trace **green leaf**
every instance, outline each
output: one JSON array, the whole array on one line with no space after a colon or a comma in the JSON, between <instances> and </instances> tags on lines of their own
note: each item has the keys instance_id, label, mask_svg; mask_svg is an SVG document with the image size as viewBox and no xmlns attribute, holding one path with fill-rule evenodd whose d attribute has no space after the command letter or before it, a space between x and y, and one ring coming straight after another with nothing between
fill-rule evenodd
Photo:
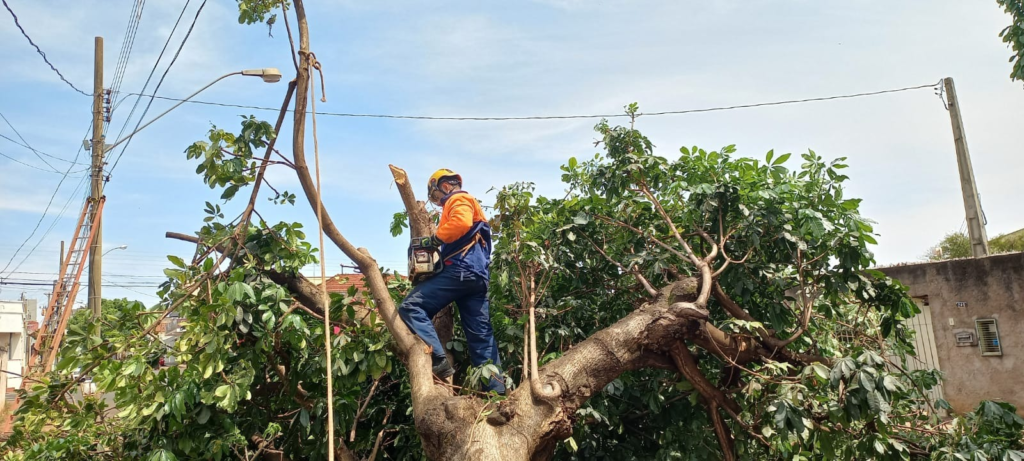
<instances>
[{"instance_id":1,"label":"green leaf","mask_svg":"<svg viewBox=\"0 0 1024 461\"><path fill-rule=\"evenodd\" d=\"M177 461L177 457L171 452L162 448L157 450L153 451L147 459L149 461Z\"/></svg>"},{"instance_id":2,"label":"green leaf","mask_svg":"<svg viewBox=\"0 0 1024 461\"><path fill-rule=\"evenodd\" d=\"M880 411L882 398L880 394L877 391L871 390L867 392L867 401L869 408L872 412L877 413Z\"/></svg>"},{"instance_id":3,"label":"green leaf","mask_svg":"<svg viewBox=\"0 0 1024 461\"><path fill-rule=\"evenodd\" d=\"M778 403L778 405L774 415L774 419L775 425L778 430L782 431L786 430L786 423L788 415L788 406L783 403Z\"/></svg>"},{"instance_id":4,"label":"green leaf","mask_svg":"<svg viewBox=\"0 0 1024 461\"><path fill-rule=\"evenodd\" d=\"M310 421L310 416L308 412L305 408L304 408L300 410L299 415L299 420L302 426L305 427L309 427Z\"/></svg>"},{"instance_id":5,"label":"green leaf","mask_svg":"<svg viewBox=\"0 0 1024 461\"><path fill-rule=\"evenodd\" d=\"M895 392L900 391L902 387L897 379L890 375L883 376L882 383L883 387L889 392Z\"/></svg>"},{"instance_id":6,"label":"green leaf","mask_svg":"<svg viewBox=\"0 0 1024 461\"><path fill-rule=\"evenodd\" d=\"M179 268L185 269L186 267L185 263L184 262L180 257L172 255L168 255L167 257L169 261Z\"/></svg>"},{"instance_id":7,"label":"green leaf","mask_svg":"<svg viewBox=\"0 0 1024 461\"><path fill-rule=\"evenodd\" d=\"M791 153L788 153L781 155L770 164L773 166L780 165L786 161L791 157Z\"/></svg>"},{"instance_id":8,"label":"green leaf","mask_svg":"<svg viewBox=\"0 0 1024 461\"><path fill-rule=\"evenodd\" d=\"M244 292L248 297L248 299L254 301L256 298L255 294L251 286L250 285L245 283L241 283L241 287Z\"/></svg>"},{"instance_id":9,"label":"green leaf","mask_svg":"<svg viewBox=\"0 0 1024 461\"><path fill-rule=\"evenodd\" d=\"M236 185L231 185L225 189L220 198L226 201L232 199L238 191L240 186Z\"/></svg>"},{"instance_id":10,"label":"green leaf","mask_svg":"<svg viewBox=\"0 0 1024 461\"><path fill-rule=\"evenodd\" d=\"M242 282L237 282L230 285L225 294L230 301L241 301L242 297L245 292L242 287L246 285Z\"/></svg>"},{"instance_id":11,"label":"green leaf","mask_svg":"<svg viewBox=\"0 0 1024 461\"><path fill-rule=\"evenodd\" d=\"M143 409L142 413L141 413L143 416L147 416L152 415L160 404L160 402L152 402L150 405Z\"/></svg>"}]
</instances>

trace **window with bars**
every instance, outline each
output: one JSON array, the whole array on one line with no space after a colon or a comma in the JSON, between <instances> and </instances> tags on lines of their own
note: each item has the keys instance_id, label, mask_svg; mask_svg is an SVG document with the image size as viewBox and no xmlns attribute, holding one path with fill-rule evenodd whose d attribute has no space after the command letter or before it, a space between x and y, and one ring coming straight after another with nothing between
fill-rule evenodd
<instances>
[{"instance_id":1,"label":"window with bars","mask_svg":"<svg viewBox=\"0 0 1024 461\"><path fill-rule=\"evenodd\" d=\"M978 337L978 341L982 356L1002 356L1001 344L996 319L989 318L987 319L976 319L976 326Z\"/></svg>"}]
</instances>

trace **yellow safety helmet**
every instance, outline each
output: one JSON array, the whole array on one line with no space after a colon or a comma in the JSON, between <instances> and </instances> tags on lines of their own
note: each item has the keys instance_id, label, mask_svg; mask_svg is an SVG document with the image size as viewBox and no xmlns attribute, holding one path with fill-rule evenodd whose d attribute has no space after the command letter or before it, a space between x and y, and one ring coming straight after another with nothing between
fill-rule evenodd
<instances>
[{"instance_id":1,"label":"yellow safety helmet","mask_svg":"<svg viewBox=\"0 0 1024 461\"><path fill-rule=\"evenodd\" d=\"M460 188L462 184L462 179L460 175L449 169L443 168L434 172L430 177L428 181L428 198L430 202L438 206L441 198L446 194L440 189L440 185L444 182L456 182Z\"/></svg>"}]
</instances>

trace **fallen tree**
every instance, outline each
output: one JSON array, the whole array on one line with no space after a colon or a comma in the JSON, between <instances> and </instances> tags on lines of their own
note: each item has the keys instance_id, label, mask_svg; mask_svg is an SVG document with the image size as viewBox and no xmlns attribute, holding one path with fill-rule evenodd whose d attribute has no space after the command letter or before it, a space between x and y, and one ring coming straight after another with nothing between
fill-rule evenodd
<instances>
[{"instance_id":1,"label":"fallen tree","mask_svg":"<svg viewBox=\"0 0 1024 461\"><path fill-rule=\"evenodd\" d=\"M208 187L222 189L226 203L246 186L253 190L238 217L226 221L221 205L208 203L203 226L193 234L167 233L195 246L191 261L172 256L159 305L138 315L138 326L70 331L59 368L27 393L7 453L32 459L326 459L327 451L326 375L334 376L334 459L421 458L452 460L547 459L807 459L898 459L951 456L1019 456L1021 421L1008 406L987 402L980 410L940 428L924 391L939 382L936 372L906 372L905 361L913 351L903 321L918 312L902 286L870 268L873 228L859 213L859 200L843 196L843 159L828 162L808 151L797 169L787 167L790 154L754 159L735 156L732 145L716 151L684 147L674 159L654 154L654 145L633 126L597 125L602 153L584 163L572 158L562 169L568 193L559 199L535 196L528 182L501 188L494 204L495 251L491 287L493 321L513 389L505 399L472 390L488 371L468 368L456 322L444 316L437 323L460 370L456 385L433 379L425 346L398 318L395 306L409 286L384 272L369 251L348 240L320 200L305 141L317 70L302 0L293 0L294 25L284 16L290 39L296 26L295 72L275 125L248 117L237 134L216 127L185 151ZM320 231L361 269L367 291L333 295L326 303L299 270L318 258L299 223L269 224L255 207L264 185L276 204L307 202L319 216ZM402 168L390 167L406 210L392 229L427 235L433 223ZM161 320L175 313L186 323L174 352L182 366L153 369L144 359L161 350L152 334ZM96 397L71 399L73 369L92 376L101 392L114 393L115 413ZM304 197L273 189L263 173L270 168L293 169ZM280 3L272 1L241 0L243 23L266 20ZM280 154L275 146L289 107L293 110L291 155ZM324 341L332 340L332 370L326 368ZM633 104L625 109L634 122L640 111ZM334 325L325 329L322 318L329 313Z\"/></svg>"}]
</instances>

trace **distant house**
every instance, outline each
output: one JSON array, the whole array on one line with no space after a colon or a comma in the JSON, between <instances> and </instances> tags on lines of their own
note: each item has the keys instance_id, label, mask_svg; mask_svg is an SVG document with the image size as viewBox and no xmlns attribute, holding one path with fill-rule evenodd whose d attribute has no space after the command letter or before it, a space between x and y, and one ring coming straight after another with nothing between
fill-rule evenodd
<instances>
[{"instance_id":1,"label":"distant house","mask_svg":"<svg viewBox=\"0 0 1024 461\"><path fill-rule=\"evenodd\" d=\"M969 258L901 265L877 269L908 286L910 294L923 312L907 322L916 333L915 342L917 357L910 368L936 368L944 374L944 380L940 389L933 390L933 397L946 399L957 412L971 411L982 400L1006 401L1024 411L1024 386L1020 385L1021 371L1024 366L1024 291L1024 253L1019 252L976 258Z\"/></svg>"},{"instance_id":2,"label":"distant house","mask_svg":"<svg viewBox=\"0 0 1024 461\"><path fill-rule=\"evenodd\" d=\"M327 293L347 294L350 287L355 287L357 293L356 298L362 298L362 294L367 290L363 274L337 274L327 279ZM321 282L321 278L316 276L307 276L306 278L314 284L319 286ZM385 275L385 281L390 280L395 275ZM403 280L406 278L401 275L397 275Z\"/></svg>"},{"instance_id":3,"label":"distant house","mask_svg":"<svg viewBox=\"0 0 1024 461\"><path fill-rule=\"evenodd\" d=\"M29 360L27 356L31 339L29 335L29 326L33 327L33 331L37 329L36 314L37 307L36 300L23 299L15 301L0 301L0 353L6 354L6 360L7 382L8 389L19 388L21 384L24 365ZM7 392L4 388L1 392Z\"/></svg>"},{"instance_id":4,"label":"distant house","mask_svg":"<svg viewBox=\"0 0 1024 461\"><path fill-rule=\"evenodd\" d=\"M327 292L348 295L350 287L354 287L356 291L355 298L359 300L363 299L363 293L367 290L364 277L357 273L343 274L333 275L327 279ZM154 331L158 336L169 348L173 348L175 341L183 334L182 320L179 313L173 312L161 321ZM321 277L307 276L306 278L315 285L320 285ZM389 280L395 276L389 274L384 280ZM399 275L403 280L404 276Z\"/></svg>"}]
</instances>

